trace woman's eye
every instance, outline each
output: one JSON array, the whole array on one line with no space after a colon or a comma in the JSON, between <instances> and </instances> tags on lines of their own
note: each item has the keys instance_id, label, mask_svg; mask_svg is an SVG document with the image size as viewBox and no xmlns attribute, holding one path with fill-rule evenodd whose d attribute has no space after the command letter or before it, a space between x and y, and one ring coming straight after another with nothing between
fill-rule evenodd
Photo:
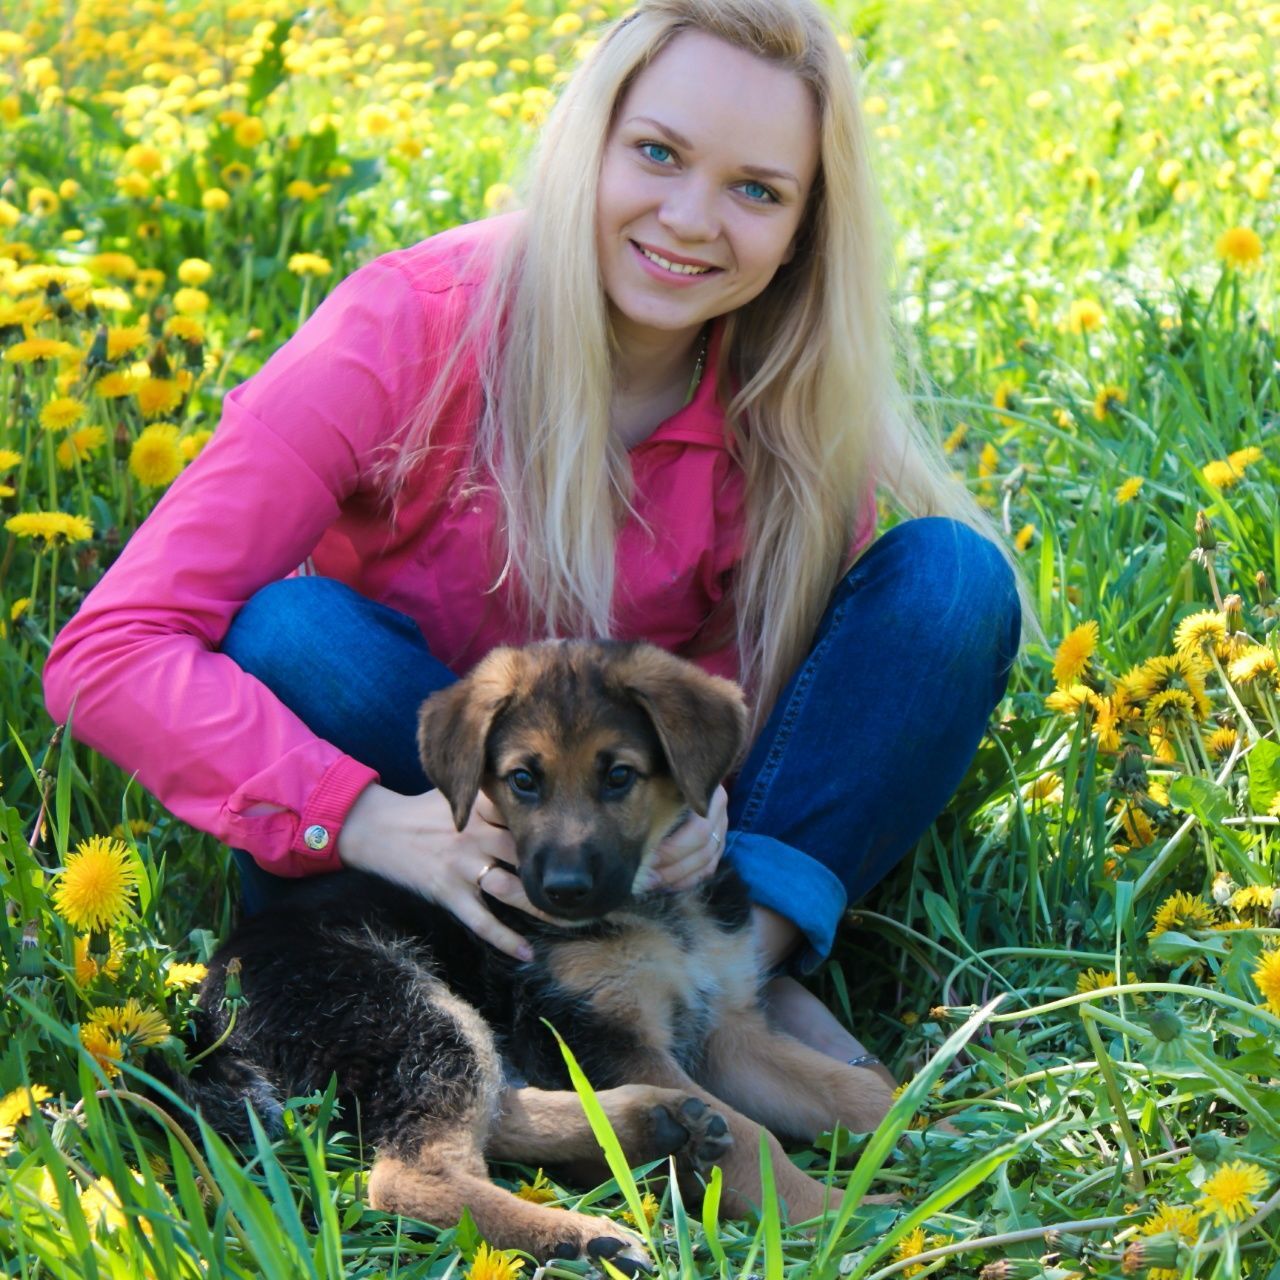
<instances>
[{"instance_id":1,"label":"woman's eye","mask_svg":"<svg viewBox=\"0 0 1280 1280\"><path fill-rule=\"evenodd\" d=\"M629 787L637 775L637 771L631 766L618 764L611 767L605 776L606 787L613 792L619 792Z\"/></svg>"},{"instance_id":2,"label":"woman's eye","mask_svg":"<svg viewBox=\"0 0 1280 1280\"><path fill-rule=\"evenodd\" d=\"M508 782L512 789L519 795L527 797L537 795L538 785L535 775L528 769L521 768L513 771L508 775Z\"/></svg>"},{"instance_id":3,"label":"woman's eye","mask_svg":"<svg viewBox=\"0 0 1280 1280\"><path fill-rule=\"evenodd\" d=\"M651 143L643 143L640 147L641 152L648 159L659 164L666 164L672 157L671 149L661 144Z\"/></svg>"},{"instance_id":4,"label":"woman's eye","mask_svg":"<svg viewBox=\"0 0 1280 1280\"><path fill-rule=\"evenodd\" d=\"M752 181L742 184L741 189L748 199L762 203L776 201L777 197L770 189L760 183Z\"/></svg>"}]
</instances>

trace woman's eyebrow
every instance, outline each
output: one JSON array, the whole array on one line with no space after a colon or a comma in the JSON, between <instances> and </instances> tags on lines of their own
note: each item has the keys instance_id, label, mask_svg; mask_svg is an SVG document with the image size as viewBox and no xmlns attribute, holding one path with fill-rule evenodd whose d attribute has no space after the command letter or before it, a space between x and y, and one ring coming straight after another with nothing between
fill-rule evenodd
<instances>
[{"instance_id":1,"label":"woman's eyebrow","mask_svg":"<svg viewBox=\"0 0 1280 1280\"><path fill-rule=\"evenodd\" d=\"M694 144L688 139L670 126L654 118L645 116L636 116L628 119L627 124L645 124L664 134L678 146L686 150L694 150ZM755 165L744 164L737 167L749 177L788 181L798 187L801 185L798 177L790 171Z\"/></svg>"}]
</instances>

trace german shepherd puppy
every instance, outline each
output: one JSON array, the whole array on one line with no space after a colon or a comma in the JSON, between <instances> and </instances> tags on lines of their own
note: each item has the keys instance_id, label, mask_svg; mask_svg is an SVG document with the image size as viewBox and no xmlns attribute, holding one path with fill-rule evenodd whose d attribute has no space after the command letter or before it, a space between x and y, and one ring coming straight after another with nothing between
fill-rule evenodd
<instances>
[{"instance_id":1,"label":"german shepherd puppy","mask_svg":"<svg viewBox=\"0 0 1280 1280\"><path fill-rule=\"evenodd\" d=\"M426 774L447 797L460 830L481 790L499 810L516 844L519 874L529 900L557 921L546 923L489 898L488 906L531 941L536 958L523 964L486 945L442 908L375 876L345 872L302 885L287 905L249 918L214 957L201 992L197 1038L207 1047L228 1031L223 1005L228 965L237 962L246 1003L227 1038L186 1084L211 1124L235 1137L247 1135L246 1101L277 1131L284 1099L324 1088L332 1076L375 1155L368 1186L372 1206L447 1227L468 1208L486 1240L539 1258L606 1257L629 1274L646 1264L642 1244L610 1220L525 1202L489 1181L486 1158L582 1168L600 1155L546 1020L564 1036L592 1083L631 1161L673 1156L691 1195L715 1163L724 1169L726 1211L737 1214L760 1202L759 1127L808 1140L837 1122L858 1131L874 1127L889 1108L891 1093L874 1072L845 1066L772 1029L763 1014L746 889L726 862L708 882L687 892L639 894L635 888L661 840L691 809L702 815L742 748L746 713L740 689L650 645L552 642L492 652L464 679L426 700L418 739ZM795 1221L819 1216L828 1205L829 1190L797 1169L770 1135L775 1182Z\"/></svg>"}]
</instances>

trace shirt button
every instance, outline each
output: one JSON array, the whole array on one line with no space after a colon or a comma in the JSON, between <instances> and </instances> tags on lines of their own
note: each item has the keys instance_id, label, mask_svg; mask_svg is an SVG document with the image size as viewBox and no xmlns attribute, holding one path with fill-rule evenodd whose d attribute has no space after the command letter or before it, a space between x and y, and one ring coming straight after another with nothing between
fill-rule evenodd
<instances>
[{"instance_id":1,"label":"shirt button","mask_svg":"<svg viewBox=\"0 0 1280 1280\"><path fill-rule=\"evenodd\" d=\"M309 849L316 851L324 850L328 845L330 838L330 833L324 826L317 824L306 828L303 837L304 842Z\"/></svg>"}]
</instances>

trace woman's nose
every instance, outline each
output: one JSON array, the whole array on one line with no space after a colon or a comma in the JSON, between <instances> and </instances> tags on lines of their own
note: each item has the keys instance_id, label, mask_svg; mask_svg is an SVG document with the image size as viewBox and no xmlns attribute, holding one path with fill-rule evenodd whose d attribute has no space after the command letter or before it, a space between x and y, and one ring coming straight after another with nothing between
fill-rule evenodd
<instances>
[{"instance_id":1,"label":"woman's nose","mask_svg":"<svg viewBox=\"0 0 1280 1280\"><path fill-rule=\"evenodd\" d=\"M708 242L714 239L718 229L715 207L715 193L709 184L691 175L669 187L658 213L659 221L673 236L686 243Z\"/></svg>"}]
</instances>

